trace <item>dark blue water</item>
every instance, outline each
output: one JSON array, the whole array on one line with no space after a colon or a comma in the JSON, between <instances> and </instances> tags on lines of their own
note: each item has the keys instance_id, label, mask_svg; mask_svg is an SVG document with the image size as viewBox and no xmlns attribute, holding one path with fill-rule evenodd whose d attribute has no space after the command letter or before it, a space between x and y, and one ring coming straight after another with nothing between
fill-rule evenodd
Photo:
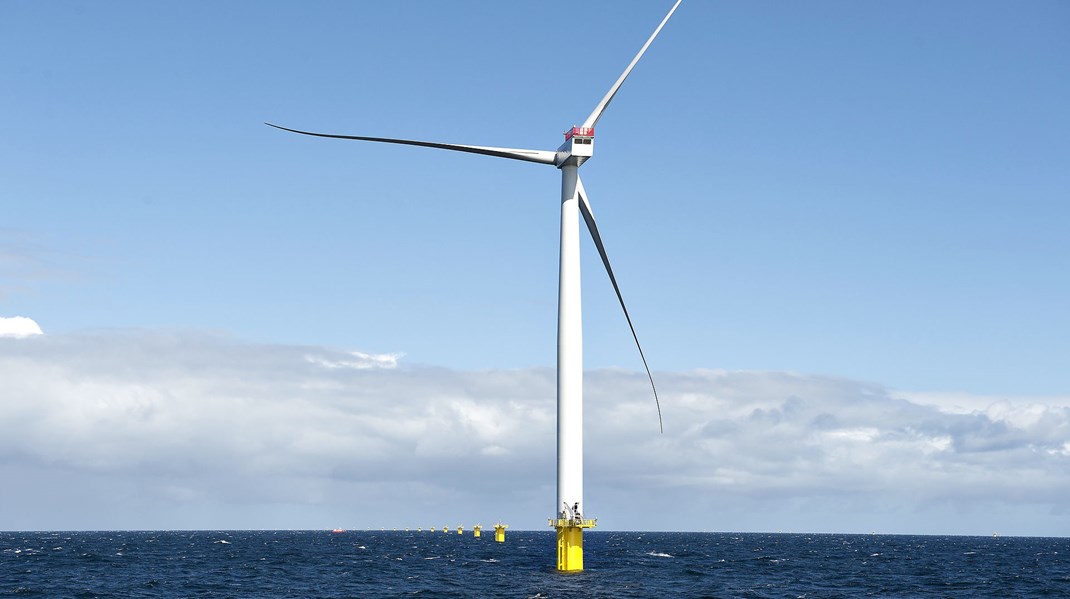
<instances>
[{"instance_id":1,"label":"dark blue water","mask_svg":"<svg viewBox=\"0 0 1070 599\"><path fill-rule=\"evenodd\" d=\"M565 574L554 571L555 533L510 531L504 544L495 543L492 537L423 532L228 531L166 532L0 532L0 596L39 597L360 597L379 596L468 597L863 597L1070 597L1070 539L1046 538L777 534L588 532L585 536L585 572Z\"/></svg>"}]
</instances>

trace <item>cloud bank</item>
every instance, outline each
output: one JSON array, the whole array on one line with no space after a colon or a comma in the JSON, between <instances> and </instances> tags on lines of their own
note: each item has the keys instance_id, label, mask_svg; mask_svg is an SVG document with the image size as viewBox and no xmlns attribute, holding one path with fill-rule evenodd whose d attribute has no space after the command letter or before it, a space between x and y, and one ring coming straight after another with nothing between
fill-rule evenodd
<instances>
[{"instance_id":1,"label":"cloud bank","mask_svg":"<svg viewBox=\"0 0 1070 599\"><path fill-rule=\"evenodd\" d=\"M399 357L304 346L256 345L197 332L157 332L0 338L0 477L16 483L0 496L0 529L425 527L506 520L515 528L542 528L554 506L555 462L555 382L553 369L466 371L399 364ZM697 530L763 530L1066 535L1070 531L1062 501L1070 489L1070 400L1066 398L990 398L897 392L873 384L797 373L700 371L656 373L665 417L665 435L658 434L656 413L643 373L620 370L589 371L586 381L586 510L610 529Z\"/></svg>"}]
</instances>

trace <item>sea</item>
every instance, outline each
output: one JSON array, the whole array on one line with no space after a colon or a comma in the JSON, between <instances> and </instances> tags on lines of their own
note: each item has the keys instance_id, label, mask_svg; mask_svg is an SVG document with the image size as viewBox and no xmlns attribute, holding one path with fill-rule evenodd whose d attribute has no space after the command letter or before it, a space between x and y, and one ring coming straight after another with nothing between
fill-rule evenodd
<instances>
[{"instance_id":1,"label":"sea","mask_svg":"<svg viewBox=\"0 0 1070 599\"><path fill-rule=\"evenodd\" d=\"M266 597L275 598L422 597L505 597L528 598L589 597L722 597L758 598L861 597L1070 597L1070 538L1051 538L878 535L642 532L587 531L584 538L584 572L556 572L554 531L507 531L504 543L495 542L492 529L475 538L472 531L424 531L186 531L0 532L0 597Z\"/></svg>"}]
</instances>

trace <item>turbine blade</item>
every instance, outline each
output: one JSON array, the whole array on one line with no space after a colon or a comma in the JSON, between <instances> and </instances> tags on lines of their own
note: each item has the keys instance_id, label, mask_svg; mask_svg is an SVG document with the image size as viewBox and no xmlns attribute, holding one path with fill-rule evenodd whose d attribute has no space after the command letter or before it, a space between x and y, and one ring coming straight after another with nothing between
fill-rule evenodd
<instances>
[{"instance_id":1,"label":"turbine blade","mask_svg":"<svg viewBox=\"0 0 1070 599\"><path fill-rule=\"evenodd\" d=\"M603 262L625 316L638 349L650 382L656 403L659 420L659 427L662 433L664 432L660 404L652 375L621 293L596 224L587 195L581 181L577 177L577 194L579 198L579 207L594 242Z\"/></svg>"},{"instance_id":2,"label":"turbine blade","mask_svg":"<svg viewBox=\"0 0 1070 599\"><path fill-rule=\"evenodd\" d=\"M305 135L329 138L356 140L418 146L472 153L545 164L553 165L556 157L556 152L552 151L518 149L452 144L435 142L389 138L343 135L310 132L284 127L270 123L265 124L278 129Z\"/></svg>"},{"instance_id":3,"label":"turbine blade","mask_svg":"<svg viewBox=\"0 0 1070 599\"><path fill-rule=\"evenodd\" d=\"M637 54L618 79L584 122L582 126L586 128L593 128L608 106L627 77L650 45L677 8L682 0L677 0L675 4Z\"/></svg>"}]
</instances>

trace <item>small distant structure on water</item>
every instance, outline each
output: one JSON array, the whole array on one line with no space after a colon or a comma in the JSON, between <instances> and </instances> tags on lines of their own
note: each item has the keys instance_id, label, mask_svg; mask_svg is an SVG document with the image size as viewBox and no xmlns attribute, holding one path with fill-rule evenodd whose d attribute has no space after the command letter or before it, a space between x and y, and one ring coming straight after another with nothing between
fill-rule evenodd
<instances>
[{"instance_id":1,"label":"small distant structure on water","mask_svg":"<svg viewBox=\"0 0 1070 599\"><path fill-rule=\"evenodd\" d=\"M493 539L497 542L505 542L505 530L509 527L499 520L494 526L495 534ZM474 538L482 538L483 524L476 524L472 528ZM464 535L465 526L463 524L456 527L456 534L460 536ZM445 534L451 534L454 530L448 526L442 526L441 531ZM336 528L330 531L333 534L343 533L348 532L344 528ZM432 526L427 529L430 533L435 533L439 528ZM407 534L412 531L412 527L405 527L404 530ZM421 533L424 531L423 527L418 527L414 530ZM397 532L399 528L392 528L392 532ZM385 527L381 527L379 531L386 531ZM370 531L375 529L366 529Z\"/></svg>"}]
</instances>

